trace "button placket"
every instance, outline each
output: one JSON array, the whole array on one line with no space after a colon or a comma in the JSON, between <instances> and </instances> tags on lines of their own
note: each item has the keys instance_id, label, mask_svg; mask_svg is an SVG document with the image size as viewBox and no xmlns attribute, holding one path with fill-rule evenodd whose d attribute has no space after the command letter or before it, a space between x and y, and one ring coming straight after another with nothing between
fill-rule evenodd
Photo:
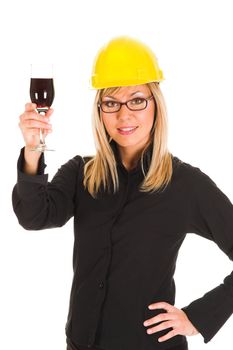
<instances>
[{"instance_id":1,"label":"button placket","mask_svg":"<svg viewBox=\"0 0 233 350\"><path fill-rule=\"evenodd\" d=\"M117 211L114 216L113 222L112 226L108 235L108 241L110 250L109 251L109 261L108 270L109 270L110 269L111 261L111 232L116 224L120 216L125 204L127 201L129 186L129 181L130 175L127 171L125 182L126 180L125 187L126 185L125 190L123 193L124 193L123 198ZM93 326L95 323L95 325L92 329L89 334L88 343L88 347L92 347L95 340L95 333L96 329L98 326L98 320L97 322L93 322ZM102 280L103 281L99 281L98 286L99 289L104 291L105 289L105 284L106 282ZM104 302L104 298L105 298L104 294L102 294L103 298L102 302ZM107 272L106 276L108 273L108 271Z\"/></svg>"}]
</instances>

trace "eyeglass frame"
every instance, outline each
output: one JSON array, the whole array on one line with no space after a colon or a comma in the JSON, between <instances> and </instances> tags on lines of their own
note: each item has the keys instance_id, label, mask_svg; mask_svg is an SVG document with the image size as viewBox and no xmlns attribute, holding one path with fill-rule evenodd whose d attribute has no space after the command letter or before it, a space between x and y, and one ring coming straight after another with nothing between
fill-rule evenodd
<instances>
[{"instance_id":1,"label":"eyeglass frame","mask_svg":"<svg viewBox=\"0 0 233 350\"><path fill-rule=\"evenodd\" d=\"M143 110L147 108L148 102L150 100L155 97L152 95L147 98L141 97L136 97L125 102L115 101L110 101L112 100L106 101L102 101L102 102L97 104L100 109L105 113L114 113L119 112L122 106L122 105L126 105L129 110L134 111L139 111ZM128 103L129 102L137 98L142 99L146 101L146 104L144 108L140 109L133 109L129 108ZM104 103L105 102L116 102L120 104L120 106L118 110L110 112L107 112L103 111L102 107L102 103Z\"/></svg>"}]
</instances>

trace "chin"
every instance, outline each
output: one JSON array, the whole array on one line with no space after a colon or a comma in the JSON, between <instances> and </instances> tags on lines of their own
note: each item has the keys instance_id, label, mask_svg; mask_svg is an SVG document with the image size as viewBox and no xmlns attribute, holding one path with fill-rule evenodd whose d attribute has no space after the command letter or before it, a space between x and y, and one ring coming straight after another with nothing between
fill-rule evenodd
<instances>
[{"instance_id":1,"label":"chin","mask_svg":"<svg viewBox=\"0 0 233 350\"><path fill-rule=\"evenodd\" d=\"M120 146L124 147L128 146L132 146L138 144L138 141L136 140L120 140L117 138L115 139L114 139L116 143Z\"/></svg>"},{"instance_id":2,"label":"chin","mask_svg":"<svg viewBox=\"0 0 233 350\"><path fill-rule=\"evenodd\" d=\"M134 140L133 142L133 139L130 143L128 140L128 142L126 141L124 142L115 140L115 142L121 147L125 147L123 148L129 147L133 147L137 148L139 147L141 148L145 143L144 141L140 140Z\"/></svg>"}]
</instances>

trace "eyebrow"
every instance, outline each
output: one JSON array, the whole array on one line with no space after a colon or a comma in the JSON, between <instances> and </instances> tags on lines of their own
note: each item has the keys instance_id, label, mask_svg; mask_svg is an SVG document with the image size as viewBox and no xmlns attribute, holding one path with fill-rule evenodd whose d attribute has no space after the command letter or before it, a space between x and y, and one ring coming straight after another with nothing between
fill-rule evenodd
<instances>
[{"instance_id":1,"label":"eyebrow","mask_svg":"<svg viewBox=\"0 0 233 350\"><path fill-rule=\"evenodd\" d=\"M144 94L145 93L141 91L138 91L134 92L128 96L132 96L138 93ZM106 97L107 98L111 98L117 100L114 96L107 95L109 96L104 96L104 99Z\"/></svg>"}]
</instances>

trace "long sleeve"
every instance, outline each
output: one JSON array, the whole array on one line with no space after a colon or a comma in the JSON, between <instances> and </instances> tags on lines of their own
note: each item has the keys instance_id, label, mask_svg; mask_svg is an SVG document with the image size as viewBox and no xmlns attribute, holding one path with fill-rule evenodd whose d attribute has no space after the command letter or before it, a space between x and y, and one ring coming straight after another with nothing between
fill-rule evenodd
<instances>
[{"instance_id":1,"label":"long sleeve","mask_svg":"<svg viewBox=\"0 0 233 350\"><path fill-rule=\"evenodd\" d=\"M51 182L48 181L48 175L43 173L46 166L44 162L44 155L42 154L39 161L38 170L36 175L29 175L23 172L24 156L24 148L22 148L17 164L17 182L14 187L12 193L12 201L13 209L17 217L19 222L25 229L32 230L36 230L55 227L59 227L63 225L73 216L75 205L77 186L77 180L80 169L80 165L83 161L81 156L77 156L67 162L66 164L62 165L53 178Z\"/></svg>"},{"instance_id":2,"label":"long sleeve","mask_svg":"<svg viewBox=\"0 0 233 350\"><path fill-rule=\"evenodd\" d=\"M189 207L189 211L188 232L192 232L215 242L218 246L228 257L232 262L233 258L233 206L230 200L217 186L212 179L198 168L193 167L193 172L191 178L189 198L187 199ZM204 338L204 343L209 342L232 314L233 312L233 272L225 277L222 283L215 288L209 291L201 297L182 308L190 320Z\"/></svg>"}]
</instances>

